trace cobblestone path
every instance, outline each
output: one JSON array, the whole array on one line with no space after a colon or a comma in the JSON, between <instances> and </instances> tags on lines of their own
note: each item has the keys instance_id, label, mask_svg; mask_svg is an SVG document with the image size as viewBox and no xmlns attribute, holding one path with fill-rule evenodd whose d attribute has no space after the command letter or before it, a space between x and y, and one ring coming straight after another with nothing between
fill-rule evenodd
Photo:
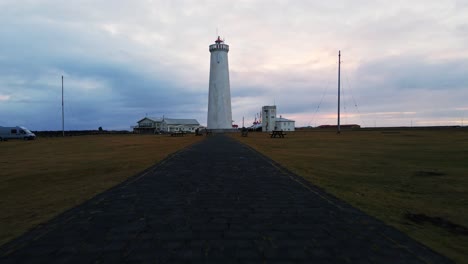
<instances>
[{"instance_id":1,"label":"cobblestone path","mask_svg":"<svg viewBox=\"0 0 468 264\"><path fill-rule=\"evenodd\" d=\"M172 156L141 175L133 177L121 184L68 211L0 248L0 263L452 263L447 259L437 254L394 229L327 194L285 170L275 163L247 147L226 136L215 135Z\"/></svg>"}]
</instances>

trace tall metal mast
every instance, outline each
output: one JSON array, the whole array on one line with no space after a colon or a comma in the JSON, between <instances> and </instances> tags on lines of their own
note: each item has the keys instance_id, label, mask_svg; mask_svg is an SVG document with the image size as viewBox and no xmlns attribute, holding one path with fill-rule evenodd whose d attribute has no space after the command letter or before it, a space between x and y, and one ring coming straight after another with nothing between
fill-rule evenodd
<instances>
[{"instance_id":1,"label":"tall metal mast","mask_svg":"<svg viewBox=\"0 0 468 264\"><path fill-rule=\"evenodd\" d=\"M62 135L65 136L64 131L64 96L63 81L63 74L62 77Z\"/></svg>"},{"instance_id":2,"label":"tall metal mast","mask_svg":"<svg viewBox=\"0 0 468 264\"><path fill-rule=\"evenodd\" d=\"M338 64L338 107L337 124L337 132L339 135L341 131L340 130L340 67L341 61L340 56L341 58L340 50L338 55L339 59Z\"/></svg>"}]
</instances>

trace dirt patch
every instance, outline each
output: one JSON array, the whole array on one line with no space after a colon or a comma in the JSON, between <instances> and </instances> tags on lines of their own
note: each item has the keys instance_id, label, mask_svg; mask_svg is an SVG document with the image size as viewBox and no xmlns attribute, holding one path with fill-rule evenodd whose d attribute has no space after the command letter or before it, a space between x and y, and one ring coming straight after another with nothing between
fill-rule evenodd
<instances>
[{"instance_id":1,"label":"dirt patch","mask_svg":"<svg viewBox=\"0 0 468 264\"><path fill-rule=\"evenodd\" d=\"M406 212L404 216L404 217L412 222L419 224L428 223L433 224L433 225L444 229L454 234L468 236L468 228L451 222L448 220L444 219L440 217L436 217L428 216L424 214L416 214L408 212Z\"/></svg>"},{"instance_id":2,"label":"dirt patch","mask_svg":"<svg viewBox=\"0 0 468 264\"><path fill-rule=\"evenodd\" d=\"M446 174L442 172L436 171L416 171L415 173L414 171L414 176L417 176L422 177L427 176L431 177L432 176L445 176Z\"/></svg>"},{"instance_id":3,"label":"dirt patch","mask_svg":"<svg viewBox=\"0 0 468 264\"><path fill-rule=\"evenodd\" d=\"M409 134L407 134L403 136L407 137L424 137L421 135Z\"/></svg>"}]
</instances>

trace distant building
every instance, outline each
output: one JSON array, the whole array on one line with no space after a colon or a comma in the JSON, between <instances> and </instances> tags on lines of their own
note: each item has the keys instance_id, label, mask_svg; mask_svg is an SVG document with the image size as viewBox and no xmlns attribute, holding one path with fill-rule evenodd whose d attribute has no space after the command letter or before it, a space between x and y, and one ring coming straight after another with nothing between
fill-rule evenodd
<instances>
[{"instance_id":1,"label":"distant building","mask_svg":"<svg viewBox=\"0 0 468 264\"><path fill-rule=\"evenodd\" d=\"M277 118L275 124L276 122L276 130L291 131L295 131L295 121L293 120L288 119L280 117L281 118Z\"/></svg>"},{"instance_id":2,"label":"distant building","mask_svg":"<svg viewBox=\"0 0 468 264\"><path fill-rule=\"evenodd\" d=\"M176 131L191 132L195 132L196 129L200 127L199 122L195 119L185 119L163 118L158 118L146 117L136 122L139 124L136 126L132 127L134 133L151 133L149 134L164 132L172 132Z\"/></svg>"},{"instance_id":3,"label":"distant building","mask_svg":"<svg viewBox=\"0 0 468 264\"><path fill-rule=\"evenodd\" d=\"M263 132L277 130L275 129L276 123L276 107L275 105L273 106L264 106L263 105L261 115L262 113L262 130Z\"/></svg>"},{"instance_id":4,"label":"distant building","mask_svg":"<svg viewBox=\"0 0 468 264\"><path fill-rule=\"evenodd\" d=\"M261 121L262 131L265 132L276 130L291 131L295 131L295 121L293 120L288 119L280 117L278 118L276 117L277 111L275 104L274 106L263 106L262 109L262 116Z\"/></svg>"},{"instance_id":5,"label":"distant building","mask_svg":"<svg viewBox=\"0 0 468 264\"><path fill-rule=\"evenodd\" d=\"M161 127L162 118L161 118L146 117L136 122L138 125L132 127L134 133L146 133L153 134L157 132L158 131L160 131Z\"/></svg>"},{"instance_id":6,"label":"distant building","mask_svg":"<svg viewBox=\"0 0 468 264\"><path fill-rule=\"evenodd\" d=\"M360 128L360 125L356 124L344 124L339 126L341 127L339 128L350 129L355 129ZM316 128L325 129L337 129L337 125L321 125Z\"/></svg>"},{"instance_id":7,"label":"distant building","mask_svg":"<svg viewBox=\"0 0 468 264\"><path fill-rule=\"evenodd\" d=\"M162 122L161 123L161 131L168 132L180 131L187 132L195 132L196 129L200 127L200 126L199 122L195 119L180 119L164 118Z\"/></svg>"}]
</instances>

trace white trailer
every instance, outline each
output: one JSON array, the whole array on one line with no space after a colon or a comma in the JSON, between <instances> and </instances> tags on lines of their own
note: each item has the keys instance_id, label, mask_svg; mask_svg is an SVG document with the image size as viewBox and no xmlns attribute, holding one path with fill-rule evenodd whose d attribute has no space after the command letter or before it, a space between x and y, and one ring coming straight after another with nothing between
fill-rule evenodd
<instances>
[{"instance_id":1,"label":"white trailer","mask_svg":"<svg viewBox=\"0 0 468 264\"><path fill-rule=\"evenodd\" d=\"M17 139L32 140L36 138L36 135L26 128L21 126L11 127L1 127L0 125L0 141L6 141L9 139Z\"/></svg>"}]
</instances>

